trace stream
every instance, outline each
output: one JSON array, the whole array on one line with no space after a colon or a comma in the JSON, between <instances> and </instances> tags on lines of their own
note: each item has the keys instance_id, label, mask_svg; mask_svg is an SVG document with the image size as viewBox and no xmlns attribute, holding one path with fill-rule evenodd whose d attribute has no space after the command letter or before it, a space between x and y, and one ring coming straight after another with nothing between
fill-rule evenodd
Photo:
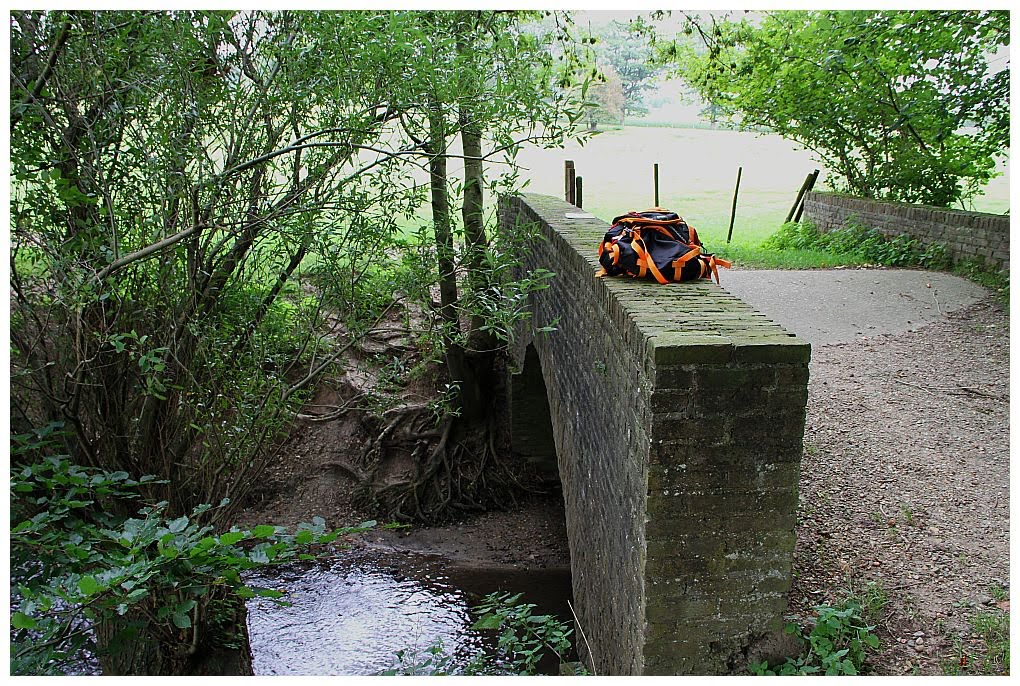
<instances>
[{"instance_id":1,"label":"stream","mask_svg":"<svg viewBox=\"0 0 1020 686\"><path fill-rule=\"evenodd\" d=\"M285 591L290 607L281 607L263 597L248 601L248 626L253 668L255 675L370 675L399 666L398 652L403 650L411 662L420 662L438 640L446 653L454 654L454 665L463 666L473 654L492 643L492 635L470 629L476 618L470 610L491 592L523 593L523 601L537 605L534 613L549 613L569 622L571 589L569 568L523 570L503 567L483 567L455 565L441 557L399 552L350 552L335 558L277 566L246 579L249 584Z\"/></svg>"}]
</instances>

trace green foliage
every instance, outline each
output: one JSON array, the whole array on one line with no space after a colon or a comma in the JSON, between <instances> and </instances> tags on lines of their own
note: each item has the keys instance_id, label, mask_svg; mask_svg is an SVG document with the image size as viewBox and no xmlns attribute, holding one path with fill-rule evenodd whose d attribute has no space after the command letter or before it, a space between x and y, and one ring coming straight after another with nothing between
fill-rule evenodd
<instances>
[{"instance_id":1,"label":"green foliage","mask_svg":"<svg viewBox=\"0 0 1020 686\"><path fill-rule=\"evenodd\" d=\"M61 419L72 429L64 449L76 464L161 477L142 486L154 501L165 500L177 516L231 493L230 505L203 513L211 524L238 506L272 456L269 448L291 420L311 379L328 367L331 351L322 336L326 323L317 301L293 285L307 260L340 268L344 255L372 256L385 251L385 240L417 195L392 179L403 176L401 141L384 132L406 94L395 89L417 58L401 27L412 18L390 12L18 11L11 14L11 171L12 413L19 431Z\"/></svg>"},{"instance_id":2,"label":"green foliage","mask_svg":"<svg viewBox=\"0 0 1020 686\"><path fill-rule=\"evenodd\" d=\"M858 599L850 598L836 607L825 605L815 607L816 622L809 632L795 624L788 624L785 629L787 633L800 639L806 648L806 652L795 658L789 658L781 665L773 667L766 662L749 664L749 672L758 675L855 675L863 673L868 651L878 649L879 641L873 631L876 627L865 623L866 610Z\"/></svg>"},{"instance_id":3,"label":"green foliage","mask_svg":"<svg viewBox=\"0 0 1020 686\"><path fill-rule=\"evenodd\" d=\"M946 269L949 265L948 252L944 246L938 245L923 246L915 239L903 234L890 239L875 228L867 228L857 222L850 222L847 226L827 232L821 232L810 222L789 222L762 243L762 249L780 251L806 249L821 251L829 255L832 260L828 266L852 263L875 264L904 267L922 267L934 269Z\"/></svg>"},{"instance_id":4,"label":"green foliage","mask_svg":"<svg viewBox=\"0 0 1020 686\"><path fill-rule=\"evenodd\" d=\"M472 626L473 630L498 632L496 647L490 654L481 650L468 658L458 657L445 651L441 641L436 642L423 652L401 651L397 653L399 665L380 673L386 675L536 675L541 659L547 655L554 655L561 665L566 663L566 656L570 650L572 629L552 615L534 615L535 605L521 602L521 594L491 593L473 610L478 618Z\"/></svg>"},{"instance_id":5,"label":"green foliage","mask_svg":"<svg viewBox=\"0 0 1020 686\"><path fill-rule=\"evenodd\" d=\"M888 602L888 596L884 588L880 583L872 581L867 583L862 590L854 590L852 583L848 592L848 599L860 606L861 617L869 624L878 624Z\"/></svg>"},{"instance_id":6,"label":"green foliage","mask_svg":"<svg viewBox=\"0 0 1020 686\"><path fill-rule=\"evenodd\" d=\"M350 529L327 532L320 517L289 535L282 527L263 525L247 530L232 529L218 534L199 521L210 505L201 505L185 516L168 515L168 502L148 504L140 500L139 487L154 480L150 475L134 480L125 472L109 472L73 465L65 456L51 456L11 469L11 563L12 585L11 622L11 673L27 675L62 674L86 653L96 654L94 626L116 621L116 635L101 649L115 649L144 625L144 632L172 649L190 643L208 618L214 624L226 603L256 596L281 599L281 591L247 586L241 575L249 569L308 556L308 545L329 543ZM31 434L12 437L16 453L35 452L56 442L59 428L52 426ZM133 514L117 514L130 502L137 503Z\"/></svg>"},{"instance_id":7,"label":"green foliage","mask_svg":"<svg viewBox=\"0 0 1020 686\"><path fill-rule=\"evenodd\" d=\"M534 674L543 655L549 650L561 663L566 662L566 656L571 647L571 629L551 615L534 615L535 605L520 602L521 594L504 593L488 595L474 611L480 616L472 628L484 630L495 630L499 632L497 645L496 662L515 674Z\"/></svg>"},{"instance_id":8,"label":"green foliage","mask_svg":"<svg viewBox=\"0 0 1020 686\"><path fill-rule=\"evenodd\" d=\"M380 672L379 676L477 676L499 674L499 672L492 672L484 653L480 652L466 660L460 658L454 653L447 651L442 640L438 639L425 650L401 650L396 653L397 661L396 665Z\"/></svg>"},{"instance_id":9,"label":"green foliage","mask_svg":"<svg viewBox=\"0 0 1020 686\"><path fill-rule=\"evenodd\" d=\"M764 126L815 151L830 172L829 185L859 196L949 207L974 196L994 173L994 158L1009 148L1009 70L1001 68L1009 38L1009 13L1005 11L770 11L761 22L687 18L687 33L698 32L704 43L702 50L675 44L662 45L659 57L677 65L677 72L706 99L745 126Z\"/></svg>"},{"instance_id":10,"label":"green foliage","mask_svg":"<svg viewBox=\"0 0 1020 686\"><path fill-rule=\"evenodd\" d=\"M901 235L891 239L875 229L869 229L856 222L851 222L846 227L822 233L810 222L786 224L763 242L759 250L749 250L739 247L728 249L728 256L742 264L775 268L810 268L861 265L880 265L944 270L948 269L993 291L1006 308L1009 303L1009 273L989 268L981 259L968 259L953 263L946 247L940 244L924 245L909 236Z\"/></svg>"}]
</instances>

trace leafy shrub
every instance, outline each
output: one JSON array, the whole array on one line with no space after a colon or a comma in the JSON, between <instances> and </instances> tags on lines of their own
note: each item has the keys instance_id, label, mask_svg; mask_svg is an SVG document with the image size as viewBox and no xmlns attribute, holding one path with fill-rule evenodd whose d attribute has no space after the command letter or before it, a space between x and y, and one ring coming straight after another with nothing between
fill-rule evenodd
<instances>
[{"instance_id":1,"label":"leafy shrub","mask_svg":"<svg viewBox=\"0 0 1020 686\"><path fill-rule=\"evenodd\" d=\"M166 654L177 654L200 635L200 626L217 620L216 607L257 596L279 599L281 591L249 587L240 576L247 570L297 557L308 558L307 545L330 543L347 530L326 532L322 519L299 526L296 534L288 535L283 528L267 525L217 534L199 522L211 505L198 506L187 516L167 518L168 503L143 503L138 488L154 477L131 478L125 471L110 472L73 465L65 455L48 455L28 464L23 458L11 471L11 673L23 675L61 674L85 656L113 647L129 651L132 637L142 635L164 647ZM60 428L52 426L32 434L13 437L12 453L35 451L55 440ZM93 628L102 624L115 628L108 645L98 645ZM117 514L130 502L136 503L134 515Z\"/></svg>"},{"instance_id":2,"label":"leafy shrub","mask_svg":"<svg viewBox=\"0 0 1020 686\"><path fill-rule=\"evenodd\" d=\"M837 675L856 675L862 672L869 649L878 649L879 641L873 631L875 627L866 624L863 618L864 609L859 599L851 598L836 607L825 605L814 608L817 614L816 622L807 635L801 627L791 623L786 626L786 632L799 638L806 646L806 652L795 658L788 658L785 663L777 667L770 667L767 662L749 664L750 672L759 675L805 675L814 674Z\"/></svg>"},{"instance_id":3,"label":"leafy shrub","mask_svg":"<svg viewBox=\"0 0 1020 686\"><path fill-rule=\"evenodd\" d=\"M889 238L874 228L868 228L852 220L844 227L823 233L811 222L787 223L761 244L763 248L780 251L796 249L810 249L824 251L831 254L839 261L841 256L849 261L904 267L923 266L931 268L946 268L950 262L947 247L937 244L925 246L916 239L904 234Z\"/></svg>"},{"instance_id":4,"label":"leafy shrub","mask_svg":"<svg viewBox=\"0 0 1020 686\"><path fill-rule=\"evenodd\" d=\"M819 239L821 234L812 222L788 222L761 243L763 248L782 251L797 248L814 248L819 247Z\"/></svg>"},{"instance_id":5,"label":"leafy shrub","mask_svg":"<svg viewBox=\"0 0 1020 686\"><path fill-rule=\"evenodd\" d=\"M982 260L976 259L962 260L953 266L953 271L958 274L995 292L999 299L1007 309L1009 305L1009 272L990 269Z\"/></svg>"}]
</instances>

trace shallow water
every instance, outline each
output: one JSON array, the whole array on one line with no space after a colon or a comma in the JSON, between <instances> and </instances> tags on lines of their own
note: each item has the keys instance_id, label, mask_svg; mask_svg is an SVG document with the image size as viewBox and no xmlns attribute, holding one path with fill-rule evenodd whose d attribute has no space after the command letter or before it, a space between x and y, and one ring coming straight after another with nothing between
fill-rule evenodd
<instances>
[{"instance_id":1,"label":"shallow water","mask_svg":"<svg viewBox=\"0 0 1020 686\"><path fill-rule=\"evenodd\" d=\"M496 591L523 592L525 601L537 604L536 612L548 612L569 620L570 570L513 570L452 567L440 558L396 553L372 556L351 553L341 558L276 567L248 580L249 584L284 590L291 607L280 607L263 598L248 602L248 628L255 675L370 675L398 665L398 650L422 656L438 639L446 652L455 654L459 665L491 639L469 628L474 620L471 609L485 594Z\"/></svg>"}]
</instances>

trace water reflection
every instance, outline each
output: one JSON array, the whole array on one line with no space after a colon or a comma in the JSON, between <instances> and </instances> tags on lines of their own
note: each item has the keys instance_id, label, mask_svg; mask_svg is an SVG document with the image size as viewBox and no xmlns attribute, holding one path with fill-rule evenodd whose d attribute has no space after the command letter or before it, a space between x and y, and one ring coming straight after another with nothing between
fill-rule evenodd
<instances>
[{"instance_id":1,"label":"water reflection","mask_svg":"<svg viewBox=\"0 0 1020 686\"><path fill-rule=\"evenodd\" d=\"M474 620L470 608L486 593L497 591L525 591L525 600L536 603L541 610L561 614L569 597L569 574L566 570L521 572L502 572L471 570L446 570L437 558L402 555L375 558L352 554L344 558L272 568L248 583L286 591L291 607L280 607L262 598L249 601L248 626L255 675L372 675L397 664L397 651L423 652L440 639L446 651L464 658L481 648L486 638L469 628ZM528 590L542 589L545 597L534 598Z\"/></svg>"}]
</instances>

